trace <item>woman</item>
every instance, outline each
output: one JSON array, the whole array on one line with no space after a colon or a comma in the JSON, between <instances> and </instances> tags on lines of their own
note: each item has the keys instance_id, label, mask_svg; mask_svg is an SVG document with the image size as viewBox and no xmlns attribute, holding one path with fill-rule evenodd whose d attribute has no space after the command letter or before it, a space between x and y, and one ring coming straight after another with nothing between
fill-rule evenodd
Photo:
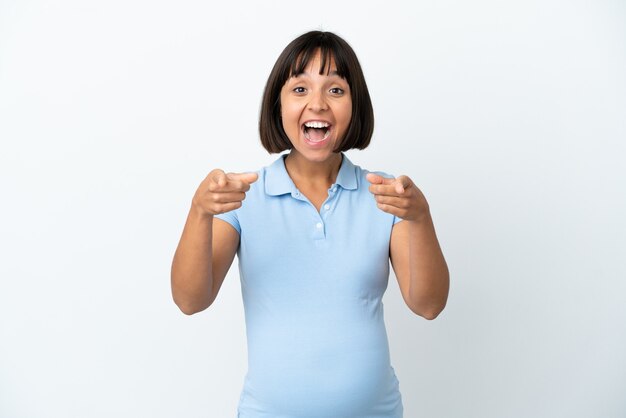
<instances>
[{"instance_id":1,"label":"woman","mask_svg":"<svg viewBox=\"0 0 626 418\"><path fill-rule=\"evenodd\" d=\"M374 120L370 98L358 59L350 46L334 33L314 31L302 35L288 45L277 60L265 88L260 119L261 143L271 154L291 150L257 172L237 174L213 169L197 189L172 266L172 289L174 301L186 315L202 311L212 304L237 252L248 337L248 369L238 408L238 418L277 417L378 417L402 417L403 410L398 381L390 361L381 299L387 287L390 259L405 302L412 311L425 318L434 319L446 305L449 285L448 269L438 243L426 199L409 177L371 172L353 164L343 152L352 148L365 149L370 142Z\"/></svg>"}]
</instances>

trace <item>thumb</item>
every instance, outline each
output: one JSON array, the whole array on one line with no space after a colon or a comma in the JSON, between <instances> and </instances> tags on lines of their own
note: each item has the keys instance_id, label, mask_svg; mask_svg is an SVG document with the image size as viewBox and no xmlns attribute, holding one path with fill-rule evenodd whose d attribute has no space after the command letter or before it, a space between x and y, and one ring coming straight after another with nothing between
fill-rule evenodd
<instances>
[{"instance_id":1,"label":"thumb","mask_svg":"<svg viewBox=\"0 0 626 418\"><path fill-rule=\"evenodd\" d=\"M405 188L402 182L398 179L396 179L395 187L395 191L400 194L404 193Z\"/></svg>"},{"instance_id":2,"label":"thumb","mask_svg":"<svg viewBox=\"0 0 626 418\"><path fill-rule=\"evenodd\" d=\"M247 173L231 173L228 175L230 179L234 179L239 180L245 182L249 184L255 182L258 178L258 174L254 172L251 172Z\"/></svg>"},{"instance_id":3,"label":"thumb","mask_svg":"<svg viewBox=\"0 0 626 418\"><path fill-rule=\"evenodd\" d=\"M396 184L395 188L398 193L402 194L407 188L411 187L412 182L409 177L405 175L402 175L396 178Z\"/></svg>"},{"instance_id":4,"label":"thumb","mask_svg":"<svg viewBox=\"0 0 626 418\"><path fill-rule=\"evenodd\" d=\"M227 181L227 177L226 173L222 170L218 169L214 169L209 175L210 179L220 187L224 187L226 185Z\"/></svg>"}]
</instances>

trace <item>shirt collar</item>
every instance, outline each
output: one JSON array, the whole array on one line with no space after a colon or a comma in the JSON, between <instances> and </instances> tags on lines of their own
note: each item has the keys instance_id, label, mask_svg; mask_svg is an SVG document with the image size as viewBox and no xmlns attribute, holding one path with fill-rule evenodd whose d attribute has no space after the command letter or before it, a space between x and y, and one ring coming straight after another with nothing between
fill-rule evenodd
<instances>
[{"instance_id":1,"label":"shirt collar","mask_svg":"<svg viewBox=\"0 0 626 418\"><path fill-rule=\"evenodd\" d=\"M284 160L287 154L283 154L273 163L266 168L265 183L265 190L268 195L279 195L296 192L297 188L289 176L285 167ZM342 161L335 183L345 189L352 190L357 189L356 169L352 163L342 151Z\"/></svg>"}]
</instances>

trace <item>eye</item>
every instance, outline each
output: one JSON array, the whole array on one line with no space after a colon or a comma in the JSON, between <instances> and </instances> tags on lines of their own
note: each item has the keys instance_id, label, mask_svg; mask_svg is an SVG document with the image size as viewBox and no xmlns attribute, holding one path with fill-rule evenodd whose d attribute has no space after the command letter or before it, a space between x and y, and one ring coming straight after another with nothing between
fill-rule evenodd
<instances>
[{"instance_id":1,"label":"eye","mask_svg":"<svg viewBox=\"0 0 626 418\"><path fill-rule=\"evenodd\" d=\"M333 94L342 95L346 92L344 90L338 87L337 87L330 89L330 92Z\"/></svg>"},{"instance_id":2,"label":"eye","mask_svg":"<svg viewBox=\"0 0 626 418\"><path fill-rule=\"evenodd\" d=\"M296 93L303 93L305 92L305 88L303 87L295 87L292 91Z\"/></svg>"}]
</instances>

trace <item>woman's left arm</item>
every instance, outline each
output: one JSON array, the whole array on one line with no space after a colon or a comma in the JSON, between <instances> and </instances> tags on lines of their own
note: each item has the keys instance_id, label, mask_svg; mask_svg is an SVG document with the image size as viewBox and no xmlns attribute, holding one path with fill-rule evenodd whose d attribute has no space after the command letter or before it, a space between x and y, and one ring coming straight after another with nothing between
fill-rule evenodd
<instances>
[{"instance_id":1,"label":"woman's left arm","mask_svg":"<svg viewBox=\"0 0 626 418\"><path fill-rule=\"evenodd\" d=\"M390 241L390 259L404 299L409 308L418 315L430 320L436 318L446 305L449 291L449 271L438 241L427 201L422 193L409 177L386 178L369 172L366 179L371 183L369 189L374 195L378 207L385 212L393 214L404 220L393 225Z\"/></svg>"}]
</instances>

